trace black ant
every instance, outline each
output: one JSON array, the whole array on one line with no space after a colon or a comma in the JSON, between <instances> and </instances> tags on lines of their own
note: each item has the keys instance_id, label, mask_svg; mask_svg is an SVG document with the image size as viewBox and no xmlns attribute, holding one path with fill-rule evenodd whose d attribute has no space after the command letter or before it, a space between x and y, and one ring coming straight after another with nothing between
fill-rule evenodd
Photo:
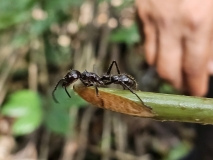
<instances>
[{"instance_id":1,"label":"black ant","mask_svg":"<svg viewBox=\"0 0 213 160\"><path fill-rule=\"evenodd\" d=\"M83 84L88 87L90 86L94 86L96 91L96 95L98 96L98 86L104 86L112 84L117 84L121 85L124 89L127 89L135 95L136 95L141 102L143 104L144 104L140 97L135 93L133 89L137 89L137 84L134 78L129 75L125 74L121 74L116 61L113 61L105 74L101 77L95 73L91 72L87 72L86 69L84 72L80 73L79 71L75 70L70 70L65 76L65 77L60 80L59 81L55 87L52 93L53 98L57 104L58 102L55 97L54 93L60 83L63 82L62 85L62 87L64 87L66 92L70 98L71 98L70 94L68 92L66 87L73 83L77 80L80 79ZM113 64L115 64L117 71L118 74L116 75L112 75L110 74L113 66Z\"/></svg>"}]
</instances>

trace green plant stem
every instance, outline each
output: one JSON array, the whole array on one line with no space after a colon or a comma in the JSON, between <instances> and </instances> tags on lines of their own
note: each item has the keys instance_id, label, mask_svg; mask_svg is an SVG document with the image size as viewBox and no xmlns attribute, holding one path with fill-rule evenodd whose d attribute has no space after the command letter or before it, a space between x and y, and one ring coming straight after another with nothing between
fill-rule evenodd
<instances>
[{"instance_id":1,"label":"green plant stem","mask_svg":"<svg viewBox=\"0 0 213 160\"><path fill-rule=\"evenodd\" d=\"M83 98L87 101L93 104L102 108L107 109L118 112L135 116L152 118L157 120L168 121L173 121L190 122L208 124L213 124L213 99L207 98L178 95L146 92L135 91L142 100L145 105L141 104L140 100L133 94L127 90L120 90L112 88L99 88L99 96L96 95L93 87L84 87L74 86L74 90Z\"/></svg>"},{"instance_id":2,"label":"green plant stem","mask_svg":"<svg viewBox=\"0 0 213 160\"><path fill-rule=\"evenodd\" d=\"M158 120L168 120L172 121L191 122L209 124L213 124L213 99L207 98L189 96L179 95L166 94L136 91L136 92L143 101L145 105L149 106L152 108L152 112L154 112L155 116L151 118ZM110 89L106 88L102 88L98 90L121 96L128 99L138 103L139 101L137 97L135 95L128 91L124 90Z\"/></svg>"}]
</instances>

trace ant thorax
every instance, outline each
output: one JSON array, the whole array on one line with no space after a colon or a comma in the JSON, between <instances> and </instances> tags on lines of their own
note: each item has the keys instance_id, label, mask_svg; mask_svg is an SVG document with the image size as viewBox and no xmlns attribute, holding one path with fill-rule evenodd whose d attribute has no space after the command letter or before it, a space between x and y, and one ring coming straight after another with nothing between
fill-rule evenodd
<instances>
[{"instance_id":1,"label":"ant thorax","mask_svg":"<svg viewBox=\"0 0 213 160\"><path fill-rule=\"evenodd\" d=\"M111 77L113 76L105 74L101 77L102 82L103 81L111 81Z\"/></svg>"},{"instance_id":2,"label":"ant thorax","mask_svg":"<svg viewBox=\"0 0 213 160\"><path fill-rule=\"evenodd\" d=\"M82 82L83 83L87 85L85 86L90 86L96 84L104 85L104 84L101 79L96 73L84 71L81 75L80 79Z\"/></svg>"}]
</instances>

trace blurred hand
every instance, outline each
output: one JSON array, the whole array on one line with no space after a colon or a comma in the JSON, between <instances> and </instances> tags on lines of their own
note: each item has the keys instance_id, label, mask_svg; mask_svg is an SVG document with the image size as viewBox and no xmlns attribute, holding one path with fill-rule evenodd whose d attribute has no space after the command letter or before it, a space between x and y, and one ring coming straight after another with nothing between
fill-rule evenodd
<instances>
[{"instance_id":1,"label":"blurred hand","mask_svg":"<svg viewBox=\"0 0 213 160\"><path fill-rule=\"evenodd\" d=\"M165 0L161 1L157 0L136 0L136 5L140 19L143 23L145 36L145 51L147 62L151 65L155 65L160 76L168 81L177 88L188 91L191 95L202 96L207 92L208 86L208 76L213 73L213 22L213 0Z\"/></svg>"}]
</instances>

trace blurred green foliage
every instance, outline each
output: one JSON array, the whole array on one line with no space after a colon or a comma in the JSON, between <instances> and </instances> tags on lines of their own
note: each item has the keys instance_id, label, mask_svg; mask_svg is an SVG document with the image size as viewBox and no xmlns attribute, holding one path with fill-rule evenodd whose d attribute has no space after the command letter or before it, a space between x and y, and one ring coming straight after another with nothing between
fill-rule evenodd
<instances>
[{"instance_id":1,"label":"blurred green foliage","mask_svg":"<svg viewBox=\"0 0 213 160\"><path fill-rule=\"evenodd\" d=\"M63 134L64 134L68 133L70 126L73 122L72 123L73 120L69 113L70 107L76 107L78 108L87 104L87 102L85 101L76 94L73 90L69 90L71 97L70 99L63 88L59 87L58 88L55 93L55 95L59 103L55 103L52 99L52 96L50 100L51 106L50 104L46 111L46 117L44 118L45 124L47 127L47 128L56 133Z\"/></svg>"},{"instance_id":2,"label":"blurred green foliage","mask_svg":"<svg viewBox=\"0 0 213 160\"><path fill-rule=\"evenodd\" d=\"M41 99L38 94L30 90L22 90L15 92L11 94L6 102L3 106L2 115L10 117L15 119L15 123L13 124L12 129L13 134L18 135L22 135L31 133L40 126L44 115L44 121L47 128L56 133L62 134L66 134L68 132L70 124L72 119L69 114L69 110L71 106L76 107L83 106L88 103L86 102L71 90L71 94L72 98L70 99L67 95L63 88L59 88L57 91L57 98L60 102L58 103L53 102L52 97L49 99L48 103L50 103L45 111L42 107Z\"/></svg>"},{"instance_id":3,"label":"blurred green foliage","mask_svg":"<svg viewBox=\"0 0 213 160\"><path fill-rule=\"evenodd\" d=\"M3 29L7 29L10 27L26 21L31 17L31 15L30 11L36 1L34 0L20 0L18 4L17 2L15 6L14 4L13 6L14 2L13 0L4 0L6 1L1 1L0 10L0 30Z\"/></svg>"},{"instance_id":4,"label":"blurred green foliage","mask_svg":"<svg viewBox=\"0 0 213 160\"><path fill-rule=\"evenodd\" d=\"M183 142L184 143L181 143L177 144L173 149L172 147L169 153L166 158L162 159L165 160L179 160L183 157L187 155L187 152L188 154L191 148L190 145Z\"/></svg>"},{"instance_id":5,"label":"blurred green foliage","mask_svg":"<svg viewBox=\"0 0 213 160\"><path fill-rule=\"evenodd\" d=\"M159 87L159 91L160 93L173 94L179 94L181 93L177 91L179 90L177 90L170 84L166 82L162 82L160 86Z\"/></svg>"},{"instance_id":6,"label":"blurred green foliage","mask_svg":"<svg viewBox=\"0 0 213 160\"><path fill-rule=\"evenodd\" d=\"M40 124L42 120L42 113L41 102L40 98L38 94L30 90L20 90L10 95L7 101L4 105L2 110L2 114L10 117L15 118L15 122L12 127L12 132L16 135L21 135L30 133L36 129Z\"/></svg>"},{"instance_id":7,"label":"blurred green foliage","mask_svg":"<svg viewBox=\"0 0 213 160\"><path fill-rule=\"evenodd\" d=\"M71 10L78 8L83 4L84 0L45 0L41 1L35 0L21 0L17 1L11 0L2 0L0 7L0 35L8 34L10 46L15 48L22 47L28 47L33 44L34 41L39 41L44 47L44 55L48 65L62 66L70 63L72 48L70 47L62 47L57 44L56 39L57 35L51 31L51 27L56 24L60 27L65 23L73 19L76 15L72 14ZM55 103L52 99L52 97L48 97L30 90L21 90L10 94L6 102L2 107L1 114L15 119L12 128L13 135L23 135L31 133L41 125L43 125L54 133L65 134L70 130L70 127L74 120L70 115L69 110L70 112L71 107L81 107L86 105L87 103L78 96L72 91L70 91L72 98L70 99L62 87L58 87L55 94L59 102L60 103ZM110 33L109 41L113 43L124 43L130 46L140 41L140 39L136 23L128 27L118 27ZM166 160L177 159L180 155L184 155L187 150L186 146L181 145L176 148L172 149ZM134 0L124 0L123 4L115 9L118 14L124 8L133 4ZM159 91L166 93L174 93L173 89L167 85L162 85ZM33 12L37 9L39 9L40 13L44 14L42 19L36 19L33 16ZM25 74L28 70L27 68L23 72L18 74ZM101 3L106 0L100 0L96 3ZM110 3L110 0L106 1Z\"/></svg>"},{"instance_id":8,"label":"blurred green foliage","mask_svg":"<svg viewBox=\"0 0 213 160\"><path fill-rule=\"evenodd\" d=\"M5 34L13 31L13 34L10 34L11 38L11 47L19 47L32 45L34 41L39 41L44 47L44 55L48 65L62 66L70 63L72 48L70 47L62 47L57 44L56 39L58 35L54 35L55 33L51 32L51 27L56 24L61 27L64 23L69 22L77 15L73 15L71 10L78 8L86 1L82 0L75 1L73 0L45 0L41 1L35 0L20 0L16 3L12 0L2 0L0 7L0 34ZM51 130L62 133L65 133L69 124L68 110L71 106L80 106L85 105L85 102L80 98L76 96L72 92L72 99L69 99L65 92L58 89L56 94L60 102L60 104L51 103L52 99L48 99L49 107L47 107L48 112L45 112L45 123ZM135 43L139 42L140 38L138 32L137 25L134 24L129 27L118 27L110 33L109 41L115 43L124 43L128 45L132 45ZM29 103L26 108L23 106L19 107L19 102L15 105L11 105L18 100L13 98L9 99L4 108L5 115L12 116L11 113L16 110L16 116L24 110L31 108L33 108L36 103L31 105ZM120 7L110 8L118 14L121 10L129 6L133 5L134 1L130 0L124 0ZM25 118L27 114L31 115L42 114L42 110L36 111L35 112L29 111L24 116ZM35 10L39 11L36 15L43 14L43 18L39 19L35 19L33 15ZM24 90L10 95L13 97L18 96L27 92ZM163 87L162 91L171 92L167 87ZM33 127L36 128L40 122L36 122ZM21 134L15 128L14 133L17 134ZM100 0L96 2L101 4L105 0ZM30 100L30 93L26 98ZM23 134L30 132L30 131L23 131ZM24 120L30 122L26 119L21 119L24 124ZM24 97L20 97L21 101ZM33 100L38 103L38 100ZM60 126L61 123L65 126ZM29 117L33 119L33 116ZM58 121L54 119L59 119Z\"/></svg>"},{"instance_id":9,"label":"blurred green foliage","mask_svg":"<svg viewBox=\"0 0 213 160\"><path fill-rule=\"evenodd\" d=\"M55 1L47 0L42 1L34 0L20 0L14 4L14 0L3 0L2 2L1 0L0 11L0 32L4 31L2 30L15 29L16 31L17 32L13 35L14 37L13 41L11 42L19 47L31 41L28 41L38 36L40 36L50 29L51 25L53 24L62 23L67 20L69 20L70 16L69 10L73 7L80 6L83 2L83 0L73 1L75 0L53 0ZM35 9L37 9L39 8L41 12L36 14L44 14L42 19L34 19L32 14Z\"/></svg>"},{"instance_id":10,"label":"blurred green foliage","mask_svg":"<svg viewBox=\"0 0 213 160\"><path fill-rule=\"evenodd\" d=\"M132 45L138 42L139 42L140 38L138 31L137 25L135 24L131 25L131 26L127 28L121 27L123 28L119 28L113 32L112 33L110 36L110 40L111 42L120 43L126 43L128 45Z\"/></svg>"},{"instance_id":11,"label":"blurred green foliage","mask_svg":"<svg viewBox=\"0 0 213 160\"><path fill-rule=\"evenodd\" d=\"M38 50L34 57L33 61L37 61L39 70L41 70L39 63L41 63L40 59L43 55L47 61L47 65L63 66L70 64L71 54L71 47L62 47L57 44L57 35L51 31L51 27L56 24L60 26L70 21L73 17L71 10L80 6L85 0L80 0L76 1L72 0L45 0L41 1L35 0L19 0L17 3L12 0L2 0L0 7L0 35L8 35L11 48L28 47L34 45L35 40L39 42L41 46L44 45L44 50ZM60 102L59 104L54 103L51 96L49 99L45 95L28 90L22 90L9 94L8 99L2 107L2 115L14 118L15 123L13 124L12 129L13 134L20 135L29 134L39 127L44 121L44 125L49 129L54 132L62 134L66 134L69 128L71 118L69 114L69 110L71 106L79 107L87 103L72 92L72 100L67 96L64 90L59 88L56 93L56 95ZM39 16L40 14L44 17L36 19L34 15ZM20 75L19 70L17 70L13 75ZM24 71L24 75L18 77L28 77ZM44 52L44 54L40 54L39 51ZM27 58L30 57L28 53ZM28 71L27 67L25 71Z\"/></svg>"}]
</instances>

